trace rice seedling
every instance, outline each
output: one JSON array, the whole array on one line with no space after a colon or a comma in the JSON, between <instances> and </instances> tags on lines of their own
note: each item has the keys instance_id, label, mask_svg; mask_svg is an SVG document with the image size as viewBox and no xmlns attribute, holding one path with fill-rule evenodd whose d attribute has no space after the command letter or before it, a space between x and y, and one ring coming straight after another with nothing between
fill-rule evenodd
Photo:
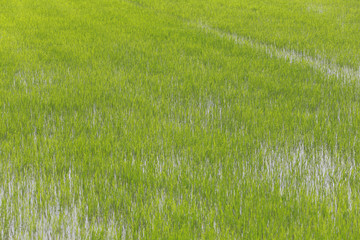
<instances>
[{"instance_id":1,"label":"rice seedling","mask_svg":"<svg viewBox=\"0 0 360 240\"><path fill-rule=\"evenodd\" d=\"M359 3L355 1L299 1L271 0L262 2L225 0L198 1L88 0L68 1L0 0L0 239L290 239L356 239L359 234L359 161L360 85Z\"/></svg>"}]
</instances>

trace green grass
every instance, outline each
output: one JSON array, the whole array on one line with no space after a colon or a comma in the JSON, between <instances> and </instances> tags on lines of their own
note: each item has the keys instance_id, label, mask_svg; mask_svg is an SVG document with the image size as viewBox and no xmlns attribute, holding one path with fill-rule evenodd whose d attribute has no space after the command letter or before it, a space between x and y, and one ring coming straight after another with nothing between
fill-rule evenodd
<instances>
[{"instance_id":1,"label":"green grass","mask_svg":"<svg viewBox=\"0 0 360 240\"><path fill-rule=\"evenodd\" d=\"M358 1L294 1L272 0L256 2L245 0L178 1L72 0L60 1L0 0L0 239L357 239L360 233L360 172L358 167L360 150L359 132L360 122L360 36L359 27L360 6Z\"/></svg>"}]
</instances>

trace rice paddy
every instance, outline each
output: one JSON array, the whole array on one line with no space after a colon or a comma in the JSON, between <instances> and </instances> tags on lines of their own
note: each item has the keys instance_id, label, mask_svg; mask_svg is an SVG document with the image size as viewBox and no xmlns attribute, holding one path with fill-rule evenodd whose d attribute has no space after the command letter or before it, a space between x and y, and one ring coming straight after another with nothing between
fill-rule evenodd
<instances>
[{"instance_id":1,"label":"rice paddy","mask_svg":"<svg viewBox=\"0 0 360 240\"><path fill-rule=\"evenodd\" d=\"M212 0L208 1L186 0L171 1L115 0L46 0L0 0L0 239L357 239L360 233L359 131L360 117L360 3L356 1L316 0L274 0L262 1Z\"/></svg>"}]
</instances>

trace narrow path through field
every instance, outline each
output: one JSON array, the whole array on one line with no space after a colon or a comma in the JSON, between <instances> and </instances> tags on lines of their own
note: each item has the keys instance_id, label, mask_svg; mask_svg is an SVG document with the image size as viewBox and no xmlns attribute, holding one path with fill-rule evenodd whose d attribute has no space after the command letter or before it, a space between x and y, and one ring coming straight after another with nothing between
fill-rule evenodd
<instances>
[{"instance_id":1,"label":"narrow path through field","mask_svg":"<svg viewBox=\"0 0 360 240\"><path fill-rule=\"evenodd\" d=\"M290 49L276 47L275 45L270 44L262 43L251 38L231 33L225 31L211 26L205 23L184 18L184 17L172 14L167 14L160 11L161 13L170 17L175 17L181 20L189 25L218 36L222 38L230 40L235 42L240 45L242 45L265 52L267 54L272 57L283 59L291 63L304 63L316 70L321 72L329 77L333 76L346 82L360 80L360 65L358 69L347 66L340 66L337 64L333 63L327 59L322 57L315 57L307 55L307 54ZM141 8L152 9L134 0L122 0ZM155 12L159 13L158 11Z\"/></svg>"},{"instance_id":2,"label":"narrow path through field","mask_svg":"<svg viewBox=\"0 0 360 240\"><path fill-rule=\"evenodd\" d=\"M201 22L189 22L189 25L196 27L225 39L228 39L235 42L240 45L242 45L265 52L272 57L283 59L291 63L304 63L319 71L328 76L334 76L345 81L360 80L360 66L358 70L356 70L347 66L340 66L320 57L315 58L306 54L292 50L283 48L279 48L274 45L259 42L250 38L231 33L228 33L220 29L215 28Z\"/></svg>"}]
</instances>

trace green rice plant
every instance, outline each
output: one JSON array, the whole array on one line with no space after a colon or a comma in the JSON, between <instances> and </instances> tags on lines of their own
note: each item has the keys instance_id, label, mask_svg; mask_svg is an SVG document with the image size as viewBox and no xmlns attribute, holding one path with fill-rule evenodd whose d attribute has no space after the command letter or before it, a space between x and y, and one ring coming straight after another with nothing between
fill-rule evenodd
<instances>
[{"instance_id":1,"label":"green rice plant","mask_svg":"<svg viewBox=\"0 0 360 240\"><path fill-rule=\"evenodd\" d=\"M357 167L359 151L358 131L360 102L357 18L358 5L357 1L292 1L272 0L262 3L216 0L206 1L128 1L110 0L105 3L96 0L62 1L13 0L0 2L0 239L296 239L356 239L359 234L359 171Z\"/></svg>"}]
</instances>

